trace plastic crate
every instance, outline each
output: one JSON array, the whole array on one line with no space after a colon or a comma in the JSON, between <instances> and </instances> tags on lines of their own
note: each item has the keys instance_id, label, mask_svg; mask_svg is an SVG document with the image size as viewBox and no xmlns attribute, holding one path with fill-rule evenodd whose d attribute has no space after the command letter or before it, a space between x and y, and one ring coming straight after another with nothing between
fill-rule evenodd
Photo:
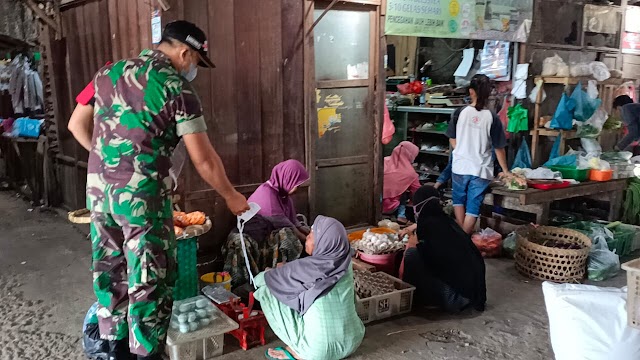
<instances>
[{"instance_id":1,"label":"plastic crate","mask_svg":"<svg viewBox=\"0 0 640 360\"><path fill-rule=\"evenodd\" d=\"M563 179L574 179L578 181L584 181L588 179L590 171L589 169L578 169L574 166L553 165L549 167L550 170L555 171L559 171L562 175Z\"/></svg>"},{"instance_id":2,"label":"plastic crate","mask_svg":"<svg viewBox=\"0 0 640 360\"><path fill-rule=\"evenodd\" d=\"M199 280L197 266L197 247L198 249L197 237L193 237L188 239L181 239L177 240L177 278L174 287L174 300L178 301L196 296L198 295L199 287Z\"/></svg>"},{"instance_id":3,"label":"plastic crate","mask_svg":"<svg viewBox=\"0 0 640 360\"><path fill-rule=\"evenodd\" d=\"M362 299L356 296L356 312L364 324L378 320L410 312L412 308L413 295L415 287L385 273L379 273L393 280L396 291L381 295L374 296Z\"/></svg>"},{"instance_id":4,"label":"plastic crate","mask_svg":"<svg viewBox=\"0 0 640 360\"><path fill-rule=\"evenodd\" d=\"M167 336L167 343L166 352L169 356L171 360L203 360L223 354L224 334L238 328L238 324L212 304L210 300L204 296L201 295L173 303L175 309L180 309L181 305L191 306L192 304L196 309L198 303L204 301L207 306L203 309L210 309L212 313L210 323L190 332L182 333L178 330L176 324L177 320L177 316L172 316Z\"/></svg>"},{"instance_id":5,"label":"plastic crate","mask_svg":"<svg viewBox=\"0 0 640 360\"><path fill-rule=\"evenodd\" d=\"M627 272L627 307L628 325L633 328L640 329L640 258L622 264L622 268Z\"/></svg>"}]
</instances>

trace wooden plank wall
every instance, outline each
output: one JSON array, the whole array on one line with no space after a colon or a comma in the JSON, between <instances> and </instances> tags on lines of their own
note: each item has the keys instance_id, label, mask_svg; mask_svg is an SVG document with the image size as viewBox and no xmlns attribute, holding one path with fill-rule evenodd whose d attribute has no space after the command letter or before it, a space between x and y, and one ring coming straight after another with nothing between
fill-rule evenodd
<instances>
[{"instance_id":1,"label":"wooden plank wall","mask_svg":"<svg viewBox=\"0 0 640 360\"><path fill-rule=\"evenodd\" d=\"M229 178L239 191L248 196L263 182L269 178L272 167L285 159L293 158L305 162L305 141L304 137L302 23L303 13L302 2L298 0L264 0L257 2L249 0L187 0L175 3L169 11L163 14L163 24L176 19L183 19L194 22L207 33L211 58L217 67L210 70L200 69L194 85L201 99L208 127L208 135L222 159ZM203 181L191 166L185 166L184 204L185 210L201 210L213 217L214 229L200 240L201 260L220 258L220 249L236 219L227 210L223 200ZM308 202L306 192L301 191L296 200L298 212L308 213Z\"/></svg>"},{"instance_id":2,"label":"wooden plank wall","mask_svg":"<svg viewBox=\"0 0 640 360\"><path fill-rule=\"evenodd\" d=\"M63 29L63 39L54 42L58 49L52 57L53 63L62 66L56 66L55 79L56 94L60 105L56 115L60 150L58 158L56 171L61 188L63 206L71 209L84 208L87 152L78 144L67 129L68 120L76 104L75 97L86 85L98 70L109 61L135 56L143 49L151 46L151 35L150 20L152 7L155 1L141 0L89 0L63 6L61 13Z\"/></svg>"}]
</instances>

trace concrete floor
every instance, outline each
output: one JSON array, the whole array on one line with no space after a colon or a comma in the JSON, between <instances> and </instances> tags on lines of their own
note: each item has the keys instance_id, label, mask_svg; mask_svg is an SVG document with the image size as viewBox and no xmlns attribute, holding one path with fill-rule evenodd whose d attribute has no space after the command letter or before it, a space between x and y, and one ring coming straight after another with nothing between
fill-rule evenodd
<instances>
[{"instance_id":1,"label":"concrete floor","mask_svg":"<svg viewBox=\"0 0 640 360\"><path fill-rule=\"evenodd\" d=\"M27 202L14 196L13 192L0 192L0 360L84 359L81 347L81 325L87 309L94 301L91 286L89 243L82 231L69 224L64 217L50 211L31 210ZM462 316L448 316L432 313L417 313L387 321L368 325L364 342L352 359L481 359L546 360L552 358L548 337L548 328L540 282L527 280L515 272L512 261L504 259L487 260L488 305L486 312ZM263 359L266 346L245 352L240 350L233 339L227 338L222 360L243 359ZM450 329L459 335L449 343L435 342L433 335ZM623 272L601 286L622 286L626 283ZM271 335L269 346L280 346L280 342Z\"/></svg>"}]
</instances>

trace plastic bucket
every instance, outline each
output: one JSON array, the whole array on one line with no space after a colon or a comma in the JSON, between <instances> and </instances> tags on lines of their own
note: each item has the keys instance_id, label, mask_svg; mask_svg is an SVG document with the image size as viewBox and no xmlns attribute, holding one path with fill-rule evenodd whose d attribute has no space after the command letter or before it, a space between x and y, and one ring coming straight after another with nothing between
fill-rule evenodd
<instances>
[{"instance_id":1,"label":"plastic bucket","mask_svg":"<svg viewBox=\"0 0 640 360\"><path fill-rule=\"evenodd\" d=\"M397 270L396 265L398 254L400 252L395 252L386 254L376 255L371 255L360 252L358 252L358 258L362 261L368 264L375 266L376 270L384 272L391 275L395 276Z\"/></svg>"},{"instance_id":2,"label":"plastic bucket","mask_svg":"<svg viewBox=\"0 0 640 360\"><path fill-rule=\"evenodd\" d=\"M207 273L201 276L200 280L207 285L217 284L223 286L226 290L231 291L231 275L227 272L210 272L212 273Z\"/></svg>"}]
</instances>

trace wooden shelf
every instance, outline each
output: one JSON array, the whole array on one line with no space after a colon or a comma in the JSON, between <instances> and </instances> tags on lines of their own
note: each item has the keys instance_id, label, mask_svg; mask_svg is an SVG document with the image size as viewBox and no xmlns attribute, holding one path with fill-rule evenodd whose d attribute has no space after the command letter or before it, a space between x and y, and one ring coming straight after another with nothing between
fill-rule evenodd
<instances>
[{"instance_id":1,"label":"wooden shelf","mask_svg":"<svg viewBox=\"0 0 640 360\"><path fill-rule=\"evenodd\" d=\"M437 151L421 150L420 149L420 153L434 155L440 156L449 157L449 153Z\"/></svg>"},{"instance_id":2,"label":"wooden shelf","mask_svg":"<svg viewBox=\"0 0 640 360\"><path fill-rule=\"evenodd\" d=\"M561 135L566 139L572 139L579 138L575 135L577 134L577 130L559 130L555 129L537 128L539 129L535 129L530 132L531 135L535 135L537 133L538 136L542 136L555 137L559 135Z\"/></svg>"},{"instance_id":3,"label":"wooden shelf","mask_svg":"<svg viewBox=\"0 0 640 360\"><path fill-rule=\"evenodd\" d=\"M535 76L535 82L542 80L546 84L574 85L576 85L580 82L586 85L589 80L596 80L590 77L549 77ZM605 85L620 85L627 81L627 79L617 78L613 79L611 78L604 81L598 81L598 84Z\"/></svg>"}]
</instances>

